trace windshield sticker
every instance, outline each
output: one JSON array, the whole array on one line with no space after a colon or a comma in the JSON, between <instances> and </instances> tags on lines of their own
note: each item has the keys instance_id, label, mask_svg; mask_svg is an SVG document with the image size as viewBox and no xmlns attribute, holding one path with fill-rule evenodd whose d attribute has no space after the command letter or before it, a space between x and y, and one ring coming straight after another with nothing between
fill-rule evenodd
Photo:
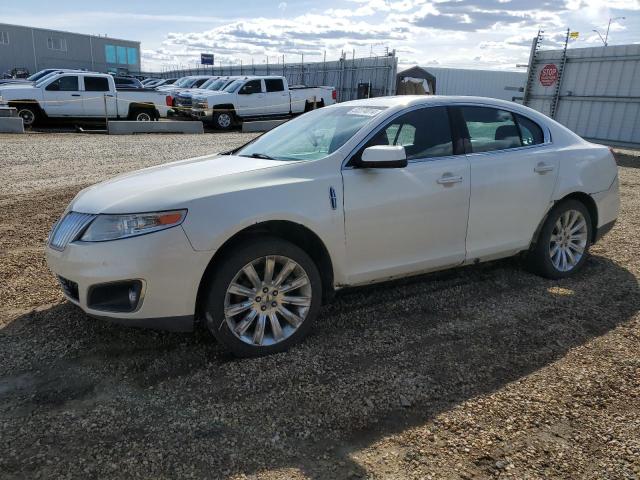
<instances>
[{"instance_id":1,"label":"windshield sticker","mask_svg":"<svg viewBox=\"0 0 640 480\"><path fill-rule=\"evenodd\" d=\"M345 112L349 115L356 115L373 117L379 114L384 110L376 108L361 107L357 107Z\"/></svg>"}]
</instances>

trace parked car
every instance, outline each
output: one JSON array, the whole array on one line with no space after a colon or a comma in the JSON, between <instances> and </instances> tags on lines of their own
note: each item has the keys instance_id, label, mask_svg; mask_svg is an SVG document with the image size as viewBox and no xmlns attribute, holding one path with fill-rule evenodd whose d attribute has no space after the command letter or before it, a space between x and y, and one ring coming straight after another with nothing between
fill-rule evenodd
<instances>
[{"instance_id":1,"label":"parked car","mask_svg":"<svg viewBox=\"0 0 640 480\"><path fill-rule=\"evenodd\" d=\"M175 78L170 78L168 79L163 79L157 80L146 85L148 87L153 88L161 86L168 86L173 84L179 79Z\"/></svg>"},{"instance_id":2,"label":"parked car","mask_svg":"<svg viewBox=\"0 0 640 480\"><path fill-rule=\"evenodd\" d=\"M210 75L197 75L195 76L188 76L178 79L175 83L171 84L167 84L156 87L158 90L166 92L174 96L181 91L185 89L198 88L214 76Z\"/></svg>"},{"instance_id":3,"label":"parked car","mask_svg":"<svg viewBox=\"0 0 640 480\"><path fill-rule=\"evenodd\" d=\"M205 95L211 92L218 92L222 90L236 79L242 77L232 76L213 78L206 82L199 88L183 90L175 95L174 100L174 104L175 109L180 115L187 116L191 116L192 98L195 95Z\"/></svg>"},{"instance_id":4,"label":"parked car","mask_svg":"<svg viewBox=\"0 0 640 480\"><path fill-rule=\"evenodd\" d=\"M145 78L140 80L143 86L146 86L150 84L155 83L161 80L160 78L151 77L147 77Z\"/></svg>"},{"instance_id":5,"label":"parked car","mask_svg":"<svg viewBox=\"0 0 640 480\"><path fill-rule=\"evenodd\" d=\"M229 129L236 123L248 118L280 117L288 116L308 111L316 107L321 107L333 104L336 100L336 90L332 87L305 87L289 88L286 78L279 76L267 76L263 77L253 76L236 80L221 91L215 91L205 94L193 95L192 100L192 116L211 124L218 129Z\"/></svg>"},{"instance_id":6,"label":"parked car","mask_svg":"<svg viewBox=\"0 0 640 480\"><path fill-rule=\"evenodd\" d=\"M0 79L0 85L11 83L31 83L37 81L43 77L52 73L56 72L69 71L74 71L67 69L45 69L39 71L32 75L26 78L15 78L10 75L8 75L6 79Z\"/></svg>"},{"instance_id":7,"label":"parked car","mask_svg":"<svg viewBox=\"0 0 640 480\"><path fill-rule=\"evenodd\" d=\"M616 163L608 147L589 143L555 121L527 107L500 100L471 97L402 96L352 101L309 112L288 122L231 152L176 162L122 175L84 190L76 196L50 234L46 251L47 263L59 279L66 297L91 315L133 325L180 330L193 330L194 318L201 319L213 335L237 356L256 356L282 351L301 340L309 331L321 305L335 290L522 254L533 271L547 278L565 278L584 267L590 246L613 226L620 206Z\"/></svg>"},{"instance_id":8,"label":"parked car","mask_svg":"<svg viewBox=\"0 0 640 480\"><path fill-rule=\"evenodd\" d=\"M141 82L137 79L133 77L114 76L113 78L117 89L135 88L134 89L140 88L144 88Z\"/></svg>"},{"instance_id":9,"label":"parked car","mask_svg":"<svg viewBox=\"0 0 640 480\"><path fill-rule=\"evenodd\" d=\"M35 84L28 84L0 86L0 95L9 105L17 108L18 114L23 120L25 126L31 126L46 117L57 118L90 119L105 118L105 114L110 118L124 118L141 121L152 120L167 116L167 112L171 108L172 96L150 89L117 90L113 76L106 74L79 72L50 73Z\"/></svg>"}]
</instances>

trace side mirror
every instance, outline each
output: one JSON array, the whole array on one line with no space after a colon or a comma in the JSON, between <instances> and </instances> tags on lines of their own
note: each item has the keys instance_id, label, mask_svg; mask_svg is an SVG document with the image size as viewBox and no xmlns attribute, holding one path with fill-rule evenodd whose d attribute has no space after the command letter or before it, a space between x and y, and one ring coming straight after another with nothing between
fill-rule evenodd
<instances>
[{"instance_id":1,"label":"side mirror","mask_svg":"<svg viewBox=\"0 0 640 480\"><path fill-rule=\"evenodd\" d=\"M404 168L408 164L405 150L403 146L372 146L367 148L363 151L359 165L362 168Z\"/></svg>"},{"instance_id":2,"label":"side mirror","mask_svg":"<svg viewBox=\"0 0 640 480\"><path fill-rule=\"evenodd\" d=\"M59 91L60 89L59 83L55 82L50 84L46 87L47 92L48 91Z\"/></svg>"}]
</instances>

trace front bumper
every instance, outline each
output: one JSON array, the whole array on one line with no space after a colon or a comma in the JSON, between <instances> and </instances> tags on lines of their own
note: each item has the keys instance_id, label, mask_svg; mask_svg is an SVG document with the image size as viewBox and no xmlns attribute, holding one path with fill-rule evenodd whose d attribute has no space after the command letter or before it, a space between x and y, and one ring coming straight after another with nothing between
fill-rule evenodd
<instances>
[{"instance_id":1,"label":"front bumper","mask_svg":"<svg viewBox=\"0 0 640 480\"><path fill-rule=\"evenodd\" d=\"M194 118L205 122L211 122L212 120L212 115L207 112L209 111L205 109L195 108L192 107L190 111L190 115Z\"/></svg>"},{"instance_id":2,"label":"front bumper","mask_svg":"<svg viewBox=\"0 0 640 480\"><path fill-rule=\"evenodd\" d=\"M66 298L92 316L131 326L138 326L178 331L188 331L193 329L197 292L205 269L210 259L210 252L197 252L191 246L182 227L178 226L162 231L136 237L104 242L71 242L62 252L46 247L46 257L48 266L55 275L76 284L77 290L62 289ZM144 283L144 294L136 310L132 312L114 312L92 309L87 304L89 289L94 285L137 279Z\"/></svg>"}]
</instances>

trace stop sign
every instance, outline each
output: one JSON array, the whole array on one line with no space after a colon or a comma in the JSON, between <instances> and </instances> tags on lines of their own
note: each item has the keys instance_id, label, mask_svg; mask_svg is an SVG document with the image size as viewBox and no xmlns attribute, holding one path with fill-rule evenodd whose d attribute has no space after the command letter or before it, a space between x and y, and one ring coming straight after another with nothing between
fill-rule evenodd
<instances>
[{"instance_id":1,"label":"stop sign","mask_svg":"<svg viewBox=\"0 0 640 480\"><path fill-rule=\"evenodd\" d=\"M539 76L540 83L545 87L548 87L554 84L558 79L558 70L556 64L546 64L542 69Z\"/></svg>"}]
</instances>

